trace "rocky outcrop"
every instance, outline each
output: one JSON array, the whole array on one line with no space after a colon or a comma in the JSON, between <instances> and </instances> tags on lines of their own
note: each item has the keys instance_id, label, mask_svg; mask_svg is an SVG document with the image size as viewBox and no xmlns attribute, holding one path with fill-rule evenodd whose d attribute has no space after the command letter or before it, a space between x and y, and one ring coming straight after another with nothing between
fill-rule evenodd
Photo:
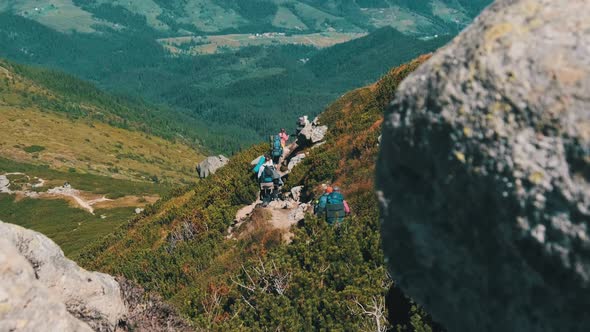
<instances>
[{"instance_id":1,"label":"rocky outcrop","mask_svg":"<svg viewBox=\"0 0 590 332\"><path fill-rule=\"evenodd\" d=\"M395 279L407 294L419 302L451 331L590 331L590 316L585 312L590 306L590 103L590 2L586 0L500 0L490 7L462 34L403 82L386 115L378 172L382 212L383 245Z\"/></svg>"},{"instance_id":2,"label":"rocky outcrop","mask_svg":"<svg viewBox=\"0 0 590 332\"><path fill-rule=\"evenodd\" d=\"M305 160L306 154L304 153L300 153L290 159L288 163L288 167L287 167L289 172L293 170L293 168L303 161L304 158Z\"/></svg>"},{"instance_id":3,"label":"rocky outcrop","mask_svg":"<svg viewBox=\"0 0 590 332\"><path fill-rule=\"evenodd\" d=\"M0 331L89 331L93 331L87 324L77 319L68 312L65 305L55 293L48 290L46 286L36 278L35 271L29 261L23 257L14 244L0 237Z\"/></svg>"},{"instance_id":4,"label":"rocky outcrop","mask_svg":"<svg viewBox=\"0 0 590 332\"><path fill-rule=\"evenodd\" d=\"M96 331L113 331L119 321L127 312L122 299L119 284L110 276L100 273L86 271L65 257L60 248L48 238L39 233L14 225L0 222L0 251L3 255L0 259L0 327L6 326L17 331L83 331L92 329Z\"/></svg>"},{"instance_id":5,"label":"rocky outcrop","mask_svg":"<svg viewBox=\"0 0 590 332\"><path fill-rule=\"evenodd\" d=\"M292 188L291 188L290 192L291 194L291 198L295 201L299 202L300 201L302 192L303 192L304 186L297 186Z\"/></svg>"},{"instance_id":6,"label":"rocky outcrop","mask_svg":"<svg viewBox=\"0 0 590 332\"><path fill-rule=\"evenodd\" d=\"M317 117L313 122L306 121L305 126L301 130L298 135L298 146L302 147L303 146L313 145L323 141L328 130L328 127L320 125Z\"/></svg>"},{"instance_id":7,"label":"rocky outcrop","mask_svg":"<svg viewBox=\"0 0 590 332\"><path fill-rule=\"evenodd\" d=\"M211 156L207 158L197 165L197 171L200 178L205 178L212 174L215 174L216 171L224 166L229 162L228 158L222 155L217 156Z\"/></svg>"}]
</instances>

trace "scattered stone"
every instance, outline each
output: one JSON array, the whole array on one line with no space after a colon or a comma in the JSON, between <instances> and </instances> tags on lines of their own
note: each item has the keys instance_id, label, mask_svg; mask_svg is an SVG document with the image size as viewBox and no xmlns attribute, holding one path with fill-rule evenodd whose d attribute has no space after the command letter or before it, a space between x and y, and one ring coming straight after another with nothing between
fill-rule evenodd
<instances>
[{"instance_id":1,"label":"scattered stone","mask_svg":"<svg viewBox=\"0 0 590 332\"><path fill-rule=\"evenodd\" d=\"M298 203L292 200L275 200L270 202L267 206L268 208L275 209L292 209L296 207Z\"/></svg>"},{"instance_id":2,"label":"scattered stone","mask_svg":"<svg viewBox=\"0 0 590 332\"><path fill-rule=\"evenodd\" d=\"M585 312L590 306L590 114L590 2L586 0L498 0L464 32L403 82L386 114L377 181L382 209L383 246L394 278L403 291L418 302L450 331L590 331L590 316Z\"/></svg>"},{"instance_id":3,"label":"scattered stone","mask_svg":"<svg viewBox=\"0 0 590 332\"><path fill-rule=\"evenodd\" d=\"M222 155L217 156L211 156L207 158L197 165L197 171L200 178L205 178L212 174L215 174L216 171L224 166L229 162L228 158Z\"/></svg>"},{"instance_id":4,"label":"scattered stone","mask_svg":"<svg viewBox=\"0 0 590 332\"><path fill-rule=\"evenodd\" d=\"M11 194L12 194L12 192L9 187L10 187L10 182L6 175L0 175L0 193Z\"/></svg>"},{"instance_id":5,"label":"scattered stone","mask_svg":"<svg viewBox=\"0 0 590 332\"><path fill-rule=\"evenodd\" d=\"M136 214L142 214L140 213L144 212L145 209L141 208L136 208L135 211Z\"/></svg>"}]
</instances>

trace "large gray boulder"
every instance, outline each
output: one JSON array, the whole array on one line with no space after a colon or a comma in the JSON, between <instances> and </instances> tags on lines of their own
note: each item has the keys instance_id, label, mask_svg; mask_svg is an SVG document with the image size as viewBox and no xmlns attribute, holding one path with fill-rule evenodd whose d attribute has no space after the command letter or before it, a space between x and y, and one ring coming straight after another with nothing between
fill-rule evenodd
<instances>
[{"instance_id":1,"label":"large gray boulder","mask_svg":"<svg viewBox=\"0 0 590 332\"><path fill-rule=\"evenodd\" d=\"M2 280L0 288L0 321L15 322L18 331L37 331L42 330L65 331L82 331L84 326L89 327L96 331L113 331L119 321L127 312L121 294L119 284L109 275L84 270L75 263L65 257L61 249L52 241L42 234L0 221L0 238L2 242L1 252L12 252L4 260L7 264L0 263L0 280ZM16 292L20 292L36 305L32 307L26 305L22 306L21 299L14 298ZM44 326L46 320L54 324L57 328L37 329L36 326ZM62 309L63 307L70 315L85 323L74 323ZM46 319L53 311L58 315L54 320ZM7 300L8 305L2 311L2 303ZM54 308L47 311L41 310L45 307Z\"/></svg>"},{"instance_id":2,"label":"large gray boulder","mask_svg":"<svg viewBox=\"0 0 590 332\"><path fill-rule=\"evenodd\" d=\"M207 158L197 165L197 171L200 178L205 178L212 174L215 174L216 171L224 166L229 162L228 158L222 155L217 156L211 156Z\"/></svg>"},{"instance_id":3,"label":"large gray boulder","mask_svg":"<svg viewBox=\"0 0 590 332\"><path fill-rule=\"evenodd\" d=\"M323 141L328 131L328 127L320 125L318 118L317 118L312 122L307 121L304 126L301 130L298 135L298 145L300 146L313 145Z\"/></svg>"},{"instance_id":4,"label":"large gray boulder","mask_svg":"<svg viewBox=\"0 0 590 332\"><path fill-rule=\"evenodd\" d=\"M289 172L291 172L295 166L296 166L302 162L305 159L306 155L305 153L300 153L290 159L287 167Z\"/></svg>"},{"instance_id":5,"label":"large gray boulder","mask_svg":"<svg viewBox=\"0 0 590 332\"><path fill-rule=\"evenodd\" d=\"M77 319L68 312L65 305L58 296L37 279L32 265L18 250L14 243L0 237L0 331L62 331L66 332L73 331L86 331L91 332L92 330L87 324Z\"/></svg>"},{"instance_id":6,"label":"large gray boulder","mask_svg":"<svg viewBox=\"0 0 590 332\"><path fill-rule=\"evenodd\" d=\"M399 286L451 331L590 331L590 215L590 0L501 0L492 5L464 32L403 82L386 114L377 181L382 208L383 245L390 269Z\"/></svg>"}]
</instances>

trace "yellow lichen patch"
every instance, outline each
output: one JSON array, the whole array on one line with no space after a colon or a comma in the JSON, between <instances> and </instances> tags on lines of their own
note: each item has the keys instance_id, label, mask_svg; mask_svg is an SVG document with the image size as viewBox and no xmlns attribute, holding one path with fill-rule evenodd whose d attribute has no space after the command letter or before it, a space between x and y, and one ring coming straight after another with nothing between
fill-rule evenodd
<instances>
[{"instance_id":1,"label":"yellow lichen patch","mask_svg":"<svg viewBox=\"0 0 590 332\"><path fill-rule=\"evenodd\" d=\"M492 113L504 112L508 112L513 108L509 104L500 102L495 102L490 108Z\"/></svg>"},{"instance_id":2,"label":"yellow lichen patch","mask_svg":"<svg viewBox=\"0 0 590 332\"><path fill-rule=\"evenodd\" d=\"M457 159L458 160L463 163L467 162L466 161L466 158L464 154L461 152L455 151L454 154Z\"/></svg>"},{"instance_id":3,"label":"yellow lichen patch","mask_svg":"<svg viewBox=\"0 0 590 332\"><path fill-rule=\"evenodd\" d=\"M514 26L510 23L503 23L495 26L488 30L485 34L484 39L485 47L487 50L491 50L495 42L499 39L505 36L514 31Z\"/></svg>"},{"instance_id":4,"label":"yellow lichen patch","mask_svg":"<svg viewBox=\"0 0 590 332\"><path fill-rule=\"evenodd\" d=\"M463 130L463 134L467 137L471 137L473 133L472 129L468 127L464 127Z\"/></svg>"},{"instance_id":5,"label":"yellow lichen patch","mask_svg":"<svg viewBox=\"0 0 590 332\"><path fill-rule=\"evenodd\" d=\"M541 172L538 171L531 173L528 178L530 182L538 185L539 184L543 181L544 178L544 174Z\"/></svg>"},{"instance_id":6,"label":"yellow lichen patch","mask_svg":"<svg viewBox=\"0 0 590 332\"><path fill-rule=\"evenodd\" d=\"M12 309L11 305L7 303L0 303L0 313L5 313L11 311Z\"/></svg>"},{"instance_id":7,"label":"yellow lichen patch","mask_svg":"<svg viewBox=\"0 0 590 332\"><path fill-rule=\"evenodd\" d=\"M528 15L534 16L538 11L541 7L538 1L534 0L530 0L523 3L521 6L523 8L523 12Z\"/></svg>"}]
</instances>

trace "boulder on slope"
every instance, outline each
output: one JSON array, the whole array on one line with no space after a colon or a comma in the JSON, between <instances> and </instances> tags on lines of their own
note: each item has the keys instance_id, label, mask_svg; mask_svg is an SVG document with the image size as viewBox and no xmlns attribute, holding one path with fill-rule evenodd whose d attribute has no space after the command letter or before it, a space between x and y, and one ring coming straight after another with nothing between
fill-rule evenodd
<instances>
[{"instance_id":1,"label":"boulder on slope","mask_svg":"<svg viewBox=\"0 0 590 332\"><path fill-rule=\"evenodd\" d=\"M590 330L590 259L590 31L590 0L499 0L488 9L464 32L403 82L386 113L377 180L382 208L383 247L393 275L399 286L451 331L586 331Z\"/></svg>"},{"instance_id":2,"label":"boulder on slope","mask_svg":"<svg viewBox=\"0 0 590 332\"><path fill-rule=\"evenodd\" d=\"M215 174L216 171L224 166L229 162L228 158L222 155L217 156L211 156L207 158L197 165L197 171L200 178L205 178L212 174Z\"/></svg>"},{"instance_id":3,"label":"boulder on slope","mask_svg":"<svg viewBox=\"0 0 590 332\"><path fill-rule=\"evenodd\" d=\"M38 295L27 293L32 301L43 302L43 294L49 294L46 300L52 303L57 301L64 305L68 312L74 317L82 321L96 331L113 331L121 318L127 314L127 310L122 299L119 285L113 277L102 273L86 271L64 256L63 251L52 241L42 234L14 225L0 222L0 236L5 246L9 244L16 248L21 259L15 257L16 263L26 275L30 270L22 265L23 259L27 261L34 277L31 289L39 289ZM45 313L37 312L29 312L30 327L43 322ZM19 317L25 314L18 306L13 306L3 313L0 309L0 314L9 315L6 317ZM10 270L1 270L0 279L10 279ZM3 282L2 286L11 289L15 287L21 287L16 284L10 285ZM23 284L31 279L27 277L19 281ZM66 323L70 326L85 326L80 324ZM67 315L60 313L61 317L69 319ZM55 310L61 312L58 305ZM34 330L26 328L22 331ZM0 295L0 306L2 300Z\"/></svg>"},{"instance_id":4,"label":"boulder on slope","mask_svg":"<svg viewBox=\"0 0 590 332\"><path fill-rule=\"evenodd\" d=\"M306 122L305 127L302 128L298 135L298 145L300 146L313 145L323 141L328 131L328 126L323 126L319 124L319 120L317 118L312 122Z\"/></svg>"},{"instance_id":5,"label":"boulder on slope","mask_svg":"<svg viewBox=\"0 0 590 332\"><path fill-rule=\"evenodd\" d=\"M41 331L61 331L65 332L84 331L91 332L92 330L87 324L77 319L68 312L65 305L58 296L45 285L37 279L32 265L19 251L13 243L4 238L0 238L0 331L32 332Z\"/></svg>"}]
</instances>

